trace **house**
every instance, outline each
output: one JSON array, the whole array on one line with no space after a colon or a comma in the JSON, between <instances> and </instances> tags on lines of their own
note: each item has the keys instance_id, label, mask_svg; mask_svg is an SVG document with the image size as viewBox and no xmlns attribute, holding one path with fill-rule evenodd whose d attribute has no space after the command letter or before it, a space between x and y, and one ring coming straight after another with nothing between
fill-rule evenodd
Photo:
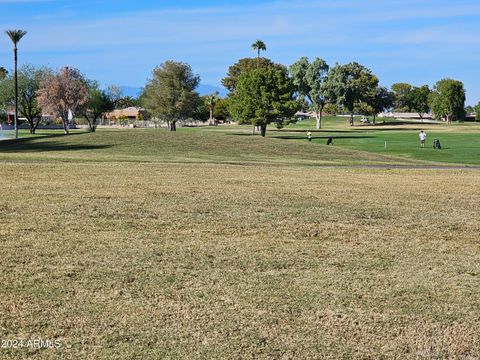
<instances>
[{"instance_id":1,"label":"house","mask_svg":"<svg viewBox=\"0 0 480 360\"><path fill-rule=\"evenodd\" d=\"M476 121L476 119L477 113L473 112L471 113L467 113L465 117L465 121Z\"/></svg>"},{"instance_id":2,"label":"house","mask_svg":"<svg viewBox=\"0 0 480 360\"><path fill-rule=\"evenodd\" d=\"M404 119L408 120L413 119L421 119L419 114L417 113L397 112L389 112L387 113L382 113L378 114L378 117L393 118L400 119ZM431 120L433 118L431 113L426 113L424 114L423 115L423 119L427 119Z\"/></svg>"},{"instance_id":3,"label":"house","mask_svg":"<svg viewBox=\"0 0 480 360\"><path fill-rule=\"evenodd\" d=\"M117 109L105 114L105 118L109 120L118 120L120 119L132 121L138 120L144 117L145 111L144 109L137 107L127 107L129 108L121 109Z\"/></svg>"}]
</instances>

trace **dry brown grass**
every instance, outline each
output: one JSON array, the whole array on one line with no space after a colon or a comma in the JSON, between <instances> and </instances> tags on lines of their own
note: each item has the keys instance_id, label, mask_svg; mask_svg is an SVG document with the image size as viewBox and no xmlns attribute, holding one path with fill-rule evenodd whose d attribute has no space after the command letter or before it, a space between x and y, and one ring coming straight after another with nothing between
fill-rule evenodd
<instances>
[{"instance_id":1,"label":"dry brown grass","mask_svg":"<svg viewBox=\"0 0 480 360\"><path fill-rule=\"evenodd\" d=\"M0 179L4 189L0 206L1 279L0 308L1 339L60 338L62 349L37 351L0 349L0 358L117 358L226 358L277 359L310 358L480 358L480 257L478 236L480 229L480 176L474 171L332 169L307 167L204 164L36 163L0 163Z\"/></svg>"}]
</instances>

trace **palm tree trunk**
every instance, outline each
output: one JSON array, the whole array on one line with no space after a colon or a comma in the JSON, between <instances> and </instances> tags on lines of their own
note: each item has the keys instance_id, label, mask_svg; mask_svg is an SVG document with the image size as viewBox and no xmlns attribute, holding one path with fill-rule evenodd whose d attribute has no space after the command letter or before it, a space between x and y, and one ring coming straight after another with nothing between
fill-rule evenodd
<instances>
[{"instance_id":1,"label":"palm tree trunk","mask_svg":"<svg viewBox=\"0 0 480 360\"><path fill-rule=\"evenodd\" d=\"M17 48L15 45L14 50L14 86L15 106L14 129L15 129L15 139L18 139L18 88L17 67Z\"/></svg>"},{"instance_id":2,"label":"palm tree trunk","mask_svg":"<svg viewBox=\"0 0 480 360\"><path fill-rule=\"evenodd\" d=\"M214 125L213 116L213 107L209 107L209 125Z\"/></svg>"}]
</instances>

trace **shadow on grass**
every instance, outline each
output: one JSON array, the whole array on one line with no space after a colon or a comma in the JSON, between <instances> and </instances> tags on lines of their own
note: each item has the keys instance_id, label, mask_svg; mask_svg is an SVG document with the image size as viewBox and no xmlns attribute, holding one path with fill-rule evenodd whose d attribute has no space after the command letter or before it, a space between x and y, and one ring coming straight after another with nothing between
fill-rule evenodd
<instances>
[{"instance_id":1,"label":"shadow on grass","mask_svg":"<svg viewBox=\"0 0 480 360\"><path fill-rule=\"evenodd\" d=\"M425 129L425 127L411 128L404 127L388 128L384 128L373 126L362 126L361 128L357 128L358 131L369 131L388 132L408 131L412 132L413 131L419 131L423 129Z\"/></svg>"},{"instance_id":2,"label":"shadow on grass","mask_svg":"<svg viewBox=\"0 0 480 360\"><path fill-rule=\"evenodd\" d=\"M442 125L446 124L442 122L432 122L428 120L424 122L420 121L407 121L409 120L388 121L384 122L380 120L381 121L376 120L378 121L374 124L371 125L376 126L386 126L407 125L419 125L417 126L426 125Z\"/></svg>"},{"instance_id":3,"label":"shadow on grass","mask_svg":"<svg viewBox=\"0 0 480 360\"><path fill-rule=\"evenodd\" d=\"M267 137L278 139L306 139L305 130L291 130L285 131L273 130L267 133ZM311 130L312 134L317 134L324 133L327 135L323 136L312 137L312 139L319 138L324 138L326 139L330 137L337 138L373 138L376 136L368 136L364 135L354 136L346 136L342 135L338 136L329 134L335 134L352 133L361 134L361 131L315 131ZM260 137L260 132L254 134L250 132L251 133L228 133L225 135L231 136L256 137ZM294 133L303 135L278 135L284 133L282 134ZM269 137L269 133L271 134Z\"/></svg>"},{"instance_id":4,"label":"shadow on grass","mask_svg":"<svg viewBox=\"0 0 480 360\"><path fill-rule=\"evenodd\" d=\"M260 132L254 134L252 133L225 133L225 135L230 136L235 136L252 137L260 137Z\"/></svg>"},{"instance_id":5,"label":"shadow on grass","mask_svg":"<svg viewBox=\"0 0 480 360\"><path fill-rule=\"evenodd\" d=\"M312 136L312 140L319 139L323 139L327 140L331 137L333 140L338 139L363 139L378 138L375 136L362 135L356 136L344 136L340 135L342 136ZM272 137L276 139L293 140L307 140L306 136L296 136L292 135L292 136L285 135L283 136L274 136Z\"/></svg>"},{"instance_id":6,"label":"shadow on grass","mask_svg":"<svg viewBox=\"0 0 480 360\"><path fill-rule=\"evenodd\" d=\"M313 133L358 133L360 129L356 129L352 130L328 130L318 129L320 130L313 129L309 130ZM285 129L278 130L280 129L273 129L268 131L273 132L278 132L283 133L287 132L296 133L301 133L305 134L307 130L303 129L291 129L285 128Z\"/></svg>"},{"instance_id":7,"label":"shadow on grass","mask_svg":"<svg viewBox=\"0 0 480 360\"><path fill-rule=\"evenodd\" d=\"M44 139L59 138L63 138L67 139L76 136L88 134L89 133L73 133L68 135L60 134L37 135L39 136L17 139L0 140L0 152L5 153L37 152L60 151L67 151L90 150L103 149L112 147L112 145L86 144L69 144L64 142L52 141L41 141Z\"/></svg>"}]
</instances>

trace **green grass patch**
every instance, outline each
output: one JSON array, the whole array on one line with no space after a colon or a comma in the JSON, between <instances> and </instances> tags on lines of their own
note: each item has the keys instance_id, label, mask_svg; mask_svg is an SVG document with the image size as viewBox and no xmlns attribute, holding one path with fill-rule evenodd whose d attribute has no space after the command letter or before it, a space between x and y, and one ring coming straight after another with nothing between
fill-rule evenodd
<instances>
[{"instance_id":1,"label":"green grass patch","mask_svg":"<svg viewBox=\"0 0 480 360\"><path fill-rule=\"evenodd\" d=\"M320 146L298 142L289 142L269 137L265 139L258 136L252 136L244 127L212 130L208 127L201 129L184 128L174 133L161 129L98 130L95 134L81 131L74 132L70 135L56 134L39 132L35 137L24 138L17 140L0 141L0 160L61 161L87 161L100 162L123 161L146 162L212 162L246 164L253 163L295 165L346 164L383 164L395 162L400 160L388 156L373 154L345 149ZM405 159L402 163L413 163Z\"/></svg>"},{"instance_id":2,"label":"green grass patch","mask_svg":"<svg viewBox=\"0 0 480 360\"><path fill-rule=\"evenodd\" d=\"M385 125L380 118L377 125L359 125L358 120L356 126L352 127L348 126L345 118L331 117L325 117L322 130L314 130L315 124L313 120L301 121L282 130L273 131L271 136L288 140L306 141L306 129L312 130L313 138L312 142L318 144L326 144L328 137L333 137L335 146L356 150L366 151L374 153L432 162L459 164L480 165L480 125L475 123L460 123L451 125L441 124L433 124L417 122L395 121L389 120ZM423 128L428 134L427 143L424 149L420 148L418 133ZM440 139L442 146L442 150L433 150L433 140L436 138Z\"/></svg>"}]
</instances>

